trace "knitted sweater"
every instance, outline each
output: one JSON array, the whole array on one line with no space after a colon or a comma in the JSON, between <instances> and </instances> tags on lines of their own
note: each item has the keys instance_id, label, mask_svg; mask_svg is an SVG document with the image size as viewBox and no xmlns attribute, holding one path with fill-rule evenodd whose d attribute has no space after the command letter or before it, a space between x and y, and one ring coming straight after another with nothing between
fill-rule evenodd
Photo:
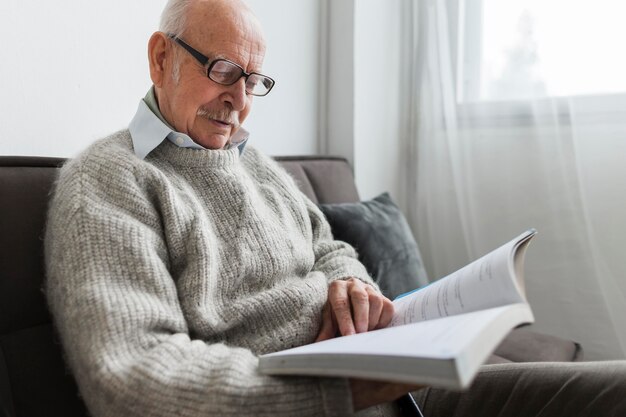
<instances>
[{"instance_id":1,"label":"knitted sweater","mask_svg":"<svg viewBox=\"0 0 626 417\"><path fill-rule=\"evenodd\" d=\"M126 129L100 141L63 167L51 204L45 241L47 273L46 294L68 360L89 410L95 416L324 416L352 414L351 397L346 379L262 376L257 372L258 355L312 342L318 333L329 282L351 276L370 281L350 246L332 239L329 227L318 208L300 193L294 182L276 163L249 146L241 157L237 148L225 151L182 149L164 140L144 161L134 155L130 134Z\"/></svg>"}]
</instances>

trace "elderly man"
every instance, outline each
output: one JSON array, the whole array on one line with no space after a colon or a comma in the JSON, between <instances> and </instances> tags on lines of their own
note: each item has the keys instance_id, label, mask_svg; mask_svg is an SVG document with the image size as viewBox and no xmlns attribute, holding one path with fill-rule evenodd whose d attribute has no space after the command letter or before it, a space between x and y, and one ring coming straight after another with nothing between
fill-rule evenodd
<instances>
[{"instance_id":1,"label":"elderly man","mask_svg":"<svg viewBox=\"0 0 626 417\"><path fill-rule=\"evenodd\" d=\"M292 179L271 160L246 144L248 135L241 126L251 110L252 97L269 94L275 81L261 73L265 47L259 24L245 5L239 0L170 0L163 13L161 30L151 37L148 47L151 79L154 85L140 105L129 127L96 143L64 167L51 204L46 237L47 295L69 364L93 416L341 416L382 403L381 408L364 411L378 415L396 415L398 410L389 402L416 387L369 381L322 378L268 377L257 373L258 355L344 334L363 332L387 325L393 312L392 304L377 291L351 247L333 240L328 225L319 210L299 192ZM464 396L432 390L419 391L419 399L436 415L485 413L486 403L494 414L514 412L527 403L523 390L509 396L519 380L528 379L527 389L547 367L488 368L478 379L473 393ZM618 396L624 373L624 364L613 364L596 383L603 391L580 391L578 382L591 373L583 367L556 370L527 410L531 414L559 405L560 391L586 402L590 392L598 392L603 403Z\"/></svg>"},{"instance_id":2,"label":"elderly man","mask_svg":"<svg viewBox=\"0 0 626 417\"><path fill-rule=\"evenodd\" d=\"M230 0L170 0L163 14L161 28L148 42L150 73L154 86L141 103L130 127L96 143L64 168L51 206L46 242L48 276L47 295L71 367L89 410L96 416L253 415L340 415L400 396L411 387L354 380L268 377L257 374L257 355L327 338L386 326L391 318L393 307L374 287L351 247L333 240L328 226L319 210L299 192L293 181L274 162L246 144L247 133L240 127L250 112L253 97L268 94L275 82L261 71L266 46L258 22L243 2Z\"/></svg>"}]
</instances>

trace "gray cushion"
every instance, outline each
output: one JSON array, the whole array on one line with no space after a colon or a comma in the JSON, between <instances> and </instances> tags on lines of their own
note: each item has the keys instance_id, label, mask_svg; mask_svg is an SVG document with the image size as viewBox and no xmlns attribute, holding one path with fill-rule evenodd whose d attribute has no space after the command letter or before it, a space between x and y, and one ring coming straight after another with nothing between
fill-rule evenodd
<instances>
[{"instance_id":1,"label":"gray cushion","mask_svg":"<svg viewBox=\"0 0 626 417\"><path fill-rule=\"evenodd\" d=\"M401 294L428 284L427 275L417 245L410 228L403 214L386 192L372 200L354 203L330 204L324 204L320 206L331 226L335 239L342 240L354 246L358 253L361 261L380 288L384 295L392 299Z\"/></svg>"}]
</instances>

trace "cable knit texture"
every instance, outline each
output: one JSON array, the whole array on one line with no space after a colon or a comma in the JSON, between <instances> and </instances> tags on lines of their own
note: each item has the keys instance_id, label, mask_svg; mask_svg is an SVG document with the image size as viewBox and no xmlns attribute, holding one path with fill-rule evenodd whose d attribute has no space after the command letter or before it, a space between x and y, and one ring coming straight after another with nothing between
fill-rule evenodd
<instances>
[{"instance_id":1,"label":"cable knit texture","mask_svg":"<svg viewBox=\"0 0 626 417\"><path fill-rule=\"evenodd\" d=\"M46 293L67 358L90 412L95 416L331 416L352 414L351 399L346 379L261 376L257 371L258 355L312 342L317 335L330 281L353 276L371 282L351 247L332 239L330 229L317 207L299 192L294 182L276 163L249 146L241 157L237 149L221 151L183 149L165 141L144 160L135 157L129 132L124 130L98 142L63 168L51 203L45 241L47 273Z\"/></svg>"}]
</instances>

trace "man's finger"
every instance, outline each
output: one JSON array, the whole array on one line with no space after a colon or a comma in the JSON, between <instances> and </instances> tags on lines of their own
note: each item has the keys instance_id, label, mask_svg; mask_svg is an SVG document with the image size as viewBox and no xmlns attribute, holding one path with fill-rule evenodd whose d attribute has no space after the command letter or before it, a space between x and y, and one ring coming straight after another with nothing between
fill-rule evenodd
<instances>
[{"instance_id":1,"label":"man's finger","mask_svg":"<svg viewBox=\"0 0 626 417\"><path fill-rule=\"evenodd\" d=\"M369 314L370 310L369 297L364 284L357 280L353 280L349 286L349 292L353 315L354 326L357 333L362 333L368 331Z\"/></svg>"},{"instance_id":2,"label":"man's finger","mask_svg":"<svg viewBox=\"0 0 626 417\"><path fill-rule=\"evenodd\" d=\"M384 297L383 302L382 312L381 312L379 321L375 329L383 328L389 325L393 317L394 311L394 306L392 302L388 298Z\"/></svg>"},{"instance_id":3,"label":"man's finger","mask_svg":"<svg viewBox=\"0 0 626 417\"><path fill-rule=\"evenodd\" d=\"M369 313L368 330L372 330L375 329L380 321L383 308L383 300L384 296L376 291L373 287L367 285L366 288L369 298Z\"/></svg>"},{"instance_id":4,"label":"man's finger","mask_svg":"<svg viewBox=\"0 0 626 417\"><path fill-rule=\"evenodd\" d=\"M337 327L332 313L332 309L330 305L326 303L323 309L322 314L322 321L320 330L315 342L317 342L329 339L334 338L337 332Z\"/></svg>"},{"instance_id":5,"label":"man's finger","mask_svg":"<svg viewBox=\"0 0 626 417\"><path fill-rule=\"evenodd\" d=\"M347 286L346 282L340 281L334 281L329 288L329 301L336 319L339 330L342 335L348 335L355 334L355 327L352 318L350 302L348 297Z\"/></svg>"}]
</instances>

